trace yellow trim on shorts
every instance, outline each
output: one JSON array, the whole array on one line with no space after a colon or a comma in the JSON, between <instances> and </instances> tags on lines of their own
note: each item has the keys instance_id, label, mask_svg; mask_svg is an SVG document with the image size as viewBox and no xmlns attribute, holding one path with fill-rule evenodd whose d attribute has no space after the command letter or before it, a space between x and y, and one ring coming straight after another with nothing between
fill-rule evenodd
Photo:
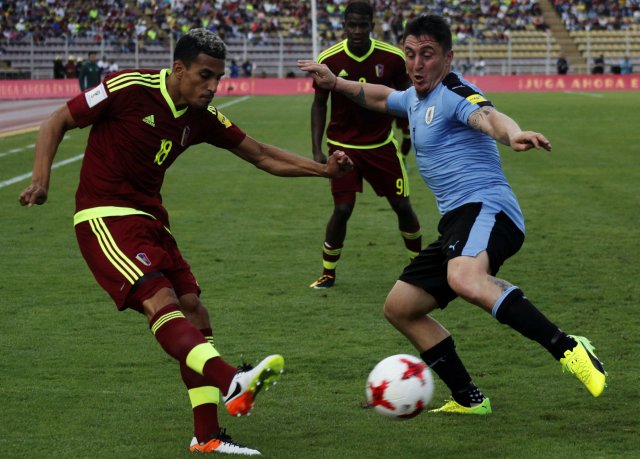
<instances>
[{"instance_id":1,"label":"yellow trim on shorts","mask_svg":"<svg viewBox=\"0 0 640 459\"><path fill-rule=\"evenodd\" d=\"M391 140L396 148L396 155L398 159L401 169L402 173L403 187L403 192L402 197L410 197L410 189L409 180L404 159L401 151L397 141L394 136Z\"/></svg>"},{"instance_id":2,"label":"yellow trim on shorts","mask_svg":"<svg viewBox=\"0 0 640 459\"><path fill-rule=\"evenodd\" d=\"M220 400L220 390L213 386L203 386L187 390L190 399L192 408L205 404L210 403L215 404L219 404Z\"/></svg>"},{"instance_id":3,"label":"yellow trim on shorts","mask_svg":"<svg viewBox=\"0 0 640 459\"><path fill-rule=\"evenodd\" d=\"M124 207L112 206L100 206L92 208L85 209L76 213L74 216L74 226L85 221L106 217L136 215L143 215L155 219L153 215L147 213L136 209Z\"/></svg>"},{"instance_id":4,"label":"yellow trim on shorts","mask_svg":"<svg viewBox=\"0 0 640 459\"><path fill-rule=\"evenodd\" d=\"M96 237L104 255L115 268L133 285L144 274L133 261L124 254L117 245L102 218L88 219L88 221L93 232Z\"/></svg>"},{"instance_id":5,"label":"yellow trim on shorts","mask_svg":"<svg viewBox=\"0 0 640 459\"><path fill-rule=\"evenodd\" d=\"M382 142L377 144L363 145L354 145L343 143L337 142L327 138L327 143L341 147L353 149L371 149L380 147L385 145L393 141L395 137L393 130L391 130L386 140ZM397 143L396 146L397 148Z\"/></svg>"}]
</instances>

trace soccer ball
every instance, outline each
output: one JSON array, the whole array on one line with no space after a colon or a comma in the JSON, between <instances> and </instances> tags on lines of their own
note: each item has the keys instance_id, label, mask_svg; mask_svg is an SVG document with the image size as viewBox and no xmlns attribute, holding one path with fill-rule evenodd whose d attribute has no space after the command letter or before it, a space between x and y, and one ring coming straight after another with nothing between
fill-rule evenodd
<instances>
[{"instance_id":1,"label":"soccer ball","mask_svg":"<svg viewBox=\"0 0 640 459\"><path fill-rule=\"evenodd\" d=\"M420 358L406 354L399 354L385 358L376 365L368 376L366 391L367 401L377 413L396 419L409 419L419 414L432 399L434 388L434 381L430 370Z\"/></svg>"}]
</instances>

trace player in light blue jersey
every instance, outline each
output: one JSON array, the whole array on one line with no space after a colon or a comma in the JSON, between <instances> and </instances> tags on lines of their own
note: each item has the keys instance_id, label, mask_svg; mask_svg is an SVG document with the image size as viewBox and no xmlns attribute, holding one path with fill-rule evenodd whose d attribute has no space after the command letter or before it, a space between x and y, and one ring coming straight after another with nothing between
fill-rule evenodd
<instances>
[{"instance_id":1,"label":"player in light blue jersey","mask_svg":"<svg viewBox=\"0 0 640 459\"><path fill-rule=\"evenodd\" d=\"M437 308L443 309L458 296L492 314L497 320L542 345L561 363L563 369L575 375L596 398L604 391L606 374L587 338L565 334L532 304L518 287L495 276L503 263L520 249L524 240L524 219L517 200L503 173L496 141L511 147L514 151L526 151L533 148L551 150L551 143L540 133L522 130L514 120L497 110L480 90L450 70L453 57L451 31L446 21L438 16L425 14L408 23L403 36L407 70L414 86L403 92L384 86L345 80L334 75L326 67L310 61L299 61L299 67L312 75L317 85L337 91L369 109L408 117L420 174L435 196L442 217L438 226L439 238L422 251L404 270L385 301L384 312L388 320L411 341L425 361L451 390L452 399L433 412L440 412L484 415L492 412L490 402L475 385L458 356L450 332L428 314Z\"/></svg>"}]
</instances>

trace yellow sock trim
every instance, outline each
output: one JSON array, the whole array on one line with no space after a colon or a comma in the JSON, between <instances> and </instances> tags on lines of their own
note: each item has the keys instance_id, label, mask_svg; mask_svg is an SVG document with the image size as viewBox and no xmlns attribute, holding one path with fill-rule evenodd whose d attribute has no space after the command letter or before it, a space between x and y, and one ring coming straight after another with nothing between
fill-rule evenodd
<instances>
[{"instance_id":1,"label":"yellow sock trim","mask_svg":"<svg viewBox=\"0 0 640 459\"><path fill-rule=\"evenodd\" d=\"M412 233L408 232L400 231L403 238L410 239L408 240L413 240L417 239L421 237L421 230L419 230L417 231Z\"/></svg>"},{"instance_id":2,"label":"yellow sock trim","mask_svg":"<svg viewBox=\"0 0 640 459\"><path fill-rule=\"evenodd\" d=\"M209 359L220 356L220 353L208 342L206 343L202 343L194 347L188 354L185 362L187 366L202 376L204 365Z\"/></svg>"},{"instance_id":3,"label":"yellow sock trim","mask_svg":"<svg viewBox=\"0 0 640 459\"><path fill-rule=\"evenodd\" d=\"M218 405L220 401L220 392L218 388L211 386L203 386L197 388L189 389L188 393L191 403L192 408L205 404L210 403Z\"/></svg>"},{"instance_id":4,"label":"yellow sock trim","mask_svg":"<svg viewBox=\"0 0 640 459\"><path fill-rule=\"evenodd\" d=\"M323 252L328 255L334 256L338 256L341 254L342 248L335 249L331 249L329 248L325 245L323 245Z\"/></svg>"},{"instance_id":5,"label":"yellow sock trim","mask_svg":"<svg viewBox=\"0 0 640 459\"><path fill-rule=\"evenodd\" d=\"M323 260L323 268L326 269L331 270L335 270L337 265L337 262L330 262Z\"/></svg>"},{"instance_id":6,"label":"yellow sock trim","mask_svg":"<svg viewBox=\"0 0 640 459\"><path fill-rule=\"evenodd\" d=\"M180 319L180 318L184 319L186 317L179 311L175 311L165 314L156 321L153 325L151 329L155 336L158 329L168 322L174 319Z\"/></svg>"}]
</instances>

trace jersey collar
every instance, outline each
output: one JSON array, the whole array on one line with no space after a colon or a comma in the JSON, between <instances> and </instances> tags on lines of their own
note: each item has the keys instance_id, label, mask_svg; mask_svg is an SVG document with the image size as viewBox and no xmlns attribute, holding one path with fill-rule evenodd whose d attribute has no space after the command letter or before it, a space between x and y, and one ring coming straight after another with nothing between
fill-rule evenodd
<instances>
[{"instance_id":1,"label":"jersey collar","mask_svg":"<svg viewBox=\"0 0 640 459\"><path fill-rule=\"evenodd\" d=\"M344 46L345 53L349 56L349 57L358 62L361 62L368 58L373 52L375 47L373 38L371 38L370 41L370 47L368 51L362 56L358 56L354 54L349 50L348 45L348 39L343 40Z\"/></svg>"},{"instance_id":2,"label":"jersey collar","mask_svg":"<svg viewBox=\"0 0 640 459\"><path fill-rule=\"evenodd\" d=\"M170 69L163 69L160 73L160 78L161 82L160 86L161 92L174 117L174 118L178 118L184 114L188 110L188 106L181 110L177 110L175 105L168 92L166 80L169 75L170 75L171 71Z\"/></svg>"}]
</instances>

